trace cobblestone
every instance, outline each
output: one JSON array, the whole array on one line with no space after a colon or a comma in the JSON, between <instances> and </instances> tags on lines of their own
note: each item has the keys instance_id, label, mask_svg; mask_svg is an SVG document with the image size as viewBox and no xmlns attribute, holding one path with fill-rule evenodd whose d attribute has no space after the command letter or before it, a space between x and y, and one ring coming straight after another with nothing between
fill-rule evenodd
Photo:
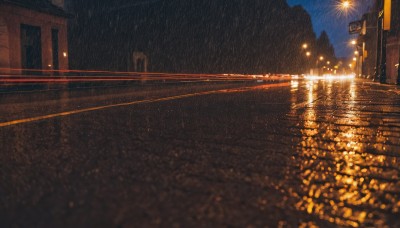
<instances>
[{"instance_id":1,"label":"cobblestone","mask_svg":"<svg viewBox=\"0 0 400 228\"><path fill-rule=\"evenodd\" d=\"M400 137L400 97L396 86L383 86L358 80L334 81L297 81L288 86L258 88L239 92L211 94L180 99L149 103L89 112L0 128L1 149L0 158L0 223L10 227L38 226L43 227L148 227L156 226L179 227L204 226L327 227L345 226L356 227L375 226L399 227L400 191L399 175ZM61 110L52 103L47 110ZM115 96L109 101L101 99L101 103L116 102ZM3 118L9 120L11 115Z\"/></svg>"}]
</instances>

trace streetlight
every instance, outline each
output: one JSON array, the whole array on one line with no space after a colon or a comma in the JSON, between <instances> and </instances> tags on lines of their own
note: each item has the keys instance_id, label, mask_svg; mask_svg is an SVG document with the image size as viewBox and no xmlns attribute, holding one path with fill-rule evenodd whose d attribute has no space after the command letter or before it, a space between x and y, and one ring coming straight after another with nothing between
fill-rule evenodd
<instances>
[{"instance_id":1,"label":"streetlight","mask_svg":"<svg viewBox=\"0 0 400 228\"><path fill-rule=\"evenodd\" d=\"M348 10L351 5L349 1L347 0L343 1L342 1L341 5L343 9L347 10L347 8Z\"/></svg>"},{"instance_id":2,"label":"streetlight","mask_svg":"<svg viewBox=\"0 0 400 228\"><path fill-rule=\"evenodd\" d=\"M349 0L336 0L336 4L335 5L336 9L339 14L343 13L347 16L349 13L354 11L355 9L355 3Z\"/></svg>"},{"instance_id":3,"label":"streetlight","mask_svg":"<svg viewBox=\"0 0 400 228\"><path fill-rule=\"evenodd\" d=\"M322 57L321 55L319 58L320 61L323 61L324 59L323 55Z\"/></svg>"},{"instance_id":4,"label":"streetlight","mask_svg":"<svg viewBox=\"0 0 400 228\"><path fill-rule=\"evenodd\" d=\"M350 44L352 45L356 45L357 43L357 41L353 39L354 40L351 40Z\"/></svg>"},{"instance_id":5,"label":"streetlight","mask_svg":"<svg viewBox=\"0 0 400 228\"><path fill-rule=\"evenodd\" d=\"M307 43L303 43L301 47L302 49L301 53L304 54L305 51L305 55L308 59L311 55L311 52L309 51L308 50L309 45ZM306 60L305 64L305 68L308 68L310 66L308 60Z\"/></svg>"},{"instance_id":6,"label":"streetlight","mask_svg":"<svg viewBox=\"0 0 400 228\"><path fill-rule=\"evenodd\" d=\"M355 51L354 53L355 55L359 55L359 51Z\"/></svg>"}]
</instances>

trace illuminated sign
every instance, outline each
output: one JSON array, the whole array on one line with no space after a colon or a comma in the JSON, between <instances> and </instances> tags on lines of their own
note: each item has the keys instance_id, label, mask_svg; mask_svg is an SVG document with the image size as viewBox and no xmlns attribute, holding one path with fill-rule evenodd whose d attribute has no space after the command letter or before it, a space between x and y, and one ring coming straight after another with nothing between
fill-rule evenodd
<instances>
[{"instance_id":1,"label":"illuminated sign","mask_svg":"<svg viewBox=\"0 0 400 228\"><path fill-rule=\"evenodd\" d=\"M349 32L350 34L354 34L361 33L363 26L363 21L354 21L349 24Z\"/></svg>"},{"instance_id":2,"label":"illuminated sign","mask_svg":"<svg viewBox=\"0 0 400 228\"><path fill-rule=\"evenodd\" d=\"M384 3L384 20L383 24L384 30L389 31L391 28L391 0L385 0Z\"/></svg>"}]
</instances>

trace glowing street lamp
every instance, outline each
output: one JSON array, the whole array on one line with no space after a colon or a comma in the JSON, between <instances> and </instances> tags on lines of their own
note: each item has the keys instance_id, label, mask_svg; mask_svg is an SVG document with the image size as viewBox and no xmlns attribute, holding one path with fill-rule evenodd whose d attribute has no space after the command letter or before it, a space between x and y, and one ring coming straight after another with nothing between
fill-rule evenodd
<instances>
[{"instance_id":1,"label":"glowing street lamp","mask_svg":"<svg viewBox=\"0 0 400 228\"><path fill-rule=\"evenodd\" d=\"M306 43L305 42L302 46L303 49L307 49L308 48L308 44Z\"/></svg>"},{"instance_id":2,"label":"glowing street lamp","mask_svg":"<svg viewBox=\"0 0 400 228\"><path fill-rule=\"evenodd\" d=\"M329 61L327 61L327 65L330 65L331 62Z\"/></svg>"},{"instance_id":3,"label":"glowing street lamp","mask_svg":"<svg viewBox=\"0 0 400 228\"><path fill-rule=\"evenodd\" d=\"M306 52L306 56L309 57L311 56L311 52Z\"/></svg>"},{"instance_id":4,"label":"glowing street lamp","mask_svg":"<svg viewBox=\"0 0 400 228\"><path fill-rule=\"evenodd\" d=\"M321 56L320 55L319 60L323 61L325 59L323 58L325 57Z\"/></svg>"},{"instance_id":5,"label":"glowing street lamp","mask_svg":"<svg viewBox=\"0 0 400 228\"><path fill-rule=\"evenodd\" d=\"M350 13L355 11L355 3L353 1L349 0L336 0L336 2L335 7L338 14L342 14L342 13L347 16Z\"/></svg>"},{"instance_id":6,"label":"glowing street lamp","mask_svg":"<svg viewBox=\"0 0 400 228\"><path fill-rule=\"evenodd\" d=\"M359 55L359 51L355 51L354 53L355 55Z\"/></svg>"},{"instance_id":7,"label":"glowing street lamp","mask_svg":"<svg viewBox=\"0 0 400 228\"><path fill-rule=\"evenodd\" d=\"M357 41L356 43L356 40L351 40L350 44L352 45L356 45Z\"/></svg>"},{"instance_id":8,"label":"glowing street lamp","mask_svg":"<svg viewBox=\"0 0 400 228\"><path fill-rule=\"evenodd\" d=\"M342 1L341 5L342 9L346 10L350 8L351 6L351 5L350 1L346 0L344 1Z\"/></svg>"}]
</instances>

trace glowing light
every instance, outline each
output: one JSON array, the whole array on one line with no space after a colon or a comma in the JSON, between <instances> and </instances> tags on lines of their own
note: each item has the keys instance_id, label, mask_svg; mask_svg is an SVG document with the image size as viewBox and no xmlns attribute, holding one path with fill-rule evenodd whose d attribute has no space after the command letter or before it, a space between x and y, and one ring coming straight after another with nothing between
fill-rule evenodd
<instances>
[{"instance_id":1,"label":"glowing light","mask_svg":"<svg viewBox=\"0 0 400 228\"><path fill-rule=\"evenodd\" d=\"M295 80L292 80L291 83L291 88L293 89L297 89L299 86L299 81Z\"/></svg>"},{"instance_id":2,"label":"glowing light","mask_svg":"<svg viewBox=\"0 0 400 228\"><path fill-rule=\"evenodd\" d=\"M329 61L327 61L327 65L330 65L331 62Z\"/></svg>"},{"instance_id":3,"label":"glowing light","mask_svg":"<svg viewBox=\"0 0 400 228\"><path fill-rule=\"evenodd\" d=\"M302 45L302 47L303 49L307 49L308 48L308 44L306 43Z\"/></svg>"},{"instance_id":4,"label":"glowing light","mask_svg":"<svg viewBox=\"0 0 400 228\"><path fill-rule=\"evenodd\" d=\"M307 57L311 56L311 52L307 52L306 55Z\"/></svg>"},{"instance_id":5,"label":"glowing light","mask_svg":"<svg viewBox=\"0 0 400 228\"><path fill-rule=\"evenodd\" d=\"M67 57L67 52L63 52L63 57Z\"/></svg>"},{"instance_id":6,"label":"glowing light","mask_svg":"<svg viewBox=\"0 0 400 228\"><path fill-rule=\"evenodd\" d=\"M342 6L344 9L348 9L351 5L349 1L343 1L342 4Z\"/></svg>"},{"instance_id":7,"label":"glowing light","mask_svg":"<svg viewBox=\"0 0 400 228\"><path fill-rule=\"evenodd\" d=\"M323 61L321 60L324 60L324 58L325 57L321 56L320 55L319 60Z\"/></svg>"},{"instance_id":8,"label":"glowing light","mask_svg":"<svg viewBox=\"0 0 400 228\"><path fill-rule=\"evenodd\" d=\"M351 40L350 44L352 45L356 45L357 41L356 43L356 40Z\"/></svg>"},{"instance_id":9,"label":"glowing light","mask_svg":"<svg viewBox=\"0 0 400 228\"><path fill-rule=\"evenodd\" d=\"M354 56L353 61L356 61L358 59L355 57Z\"/></svg>"},{"instance_id":10,"label":"glowing light","mask_svg":"<svg viewBox=\"0 0 400 228\"><path fill-rule=\"evenodd\" d=\"M325 74L322 76L311 75L307 75L306 74L305 79L310 81L321 80L346 80L355 78L355 75L353 74L335 75L329 74Z\"/></svg>"},{"instance_id":11,"label":"glowing light","mask_svg":"<svg viewBox=\"0 0 400 228\"><path fill-rule=\"evenodd\" d=\"M344 0L337 0L335 4L335 7L337 15L341 16L342 15L347 16L351 13L356 11L356 4L354 1Z\"/></svg>"},{"instance_id":12,"label":"glowing light","mask_svg":"<svg viewBox=\"0 0 400 228\"><path fill-rule=\"evenodd\" d=\"M359 55L359 52L357 51L354 52L355 55Z\"/></svg>"}]
</instances>

